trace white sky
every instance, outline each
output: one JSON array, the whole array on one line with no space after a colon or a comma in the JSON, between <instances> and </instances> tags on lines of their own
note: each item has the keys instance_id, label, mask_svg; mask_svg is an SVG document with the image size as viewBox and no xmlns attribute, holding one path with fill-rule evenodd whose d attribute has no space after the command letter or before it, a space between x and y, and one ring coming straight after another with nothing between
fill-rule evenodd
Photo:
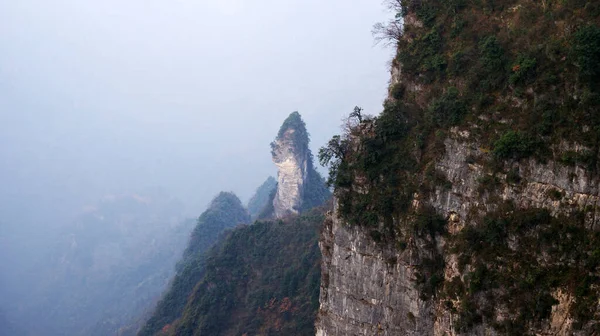
<instances>
[{"instance_id":1,"label":"white sky","mask_svg":"<svg viewBox=\"0 0 600 336\"><path fill-rule=\"evenodd\" d=\"M107 194L139 192L149 187L160 186L185 202L191 215L198 215L213 196L221 190L235 191L245 202L267 176L275 174L268 147L286 116L297 109L301 113L311 134L313 153L340 129L341 120L356 105L364 107L367 113L378 114L386 91L391 50L375 45L370 31L373 24L388 17L384 6L376 1L362 0L168 0L0 0L0 186L0 222L32 221L71 213Z\"/></svg>"}]
</instances>

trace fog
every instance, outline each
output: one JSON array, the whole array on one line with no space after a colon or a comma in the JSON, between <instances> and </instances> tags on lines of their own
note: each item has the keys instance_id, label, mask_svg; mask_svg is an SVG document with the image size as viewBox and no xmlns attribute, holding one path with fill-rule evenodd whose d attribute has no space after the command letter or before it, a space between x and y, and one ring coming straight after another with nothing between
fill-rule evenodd
<instances>
[{"instance_id":1,"label":"fog","mask_svg":"<svg viewBox=\"0 0 600 336\"><path fill-rule=\"evenodd\" d=\"M46 236L107 195L141 193L158 189L182 201L186 216L197 216L216 193L222 190L234 191L244 202L269 175L276 174L270 155L269 145L286 115L296 110L301 113L311 134L313 153L340 129L341 120L356 105L362 106L367 113L378 114L386 91L391 50L374 45L371 29L373 24L386 19L385 7L368 0L299 0L271 1L213 0L197 1L115 0L93 1L67 0L2 0L0 6L0 239L3 264L21 264L11 247L18 246L22 253L33 253ZM27 243L12 240L5 232L18 232L31 238Z\"/></svg>"},{"instance_id":2,"label":"fog","mask_svg":"<svg viewBox=\"0 0 600 336\"><path fill-rule=\"evenodd\" d=\"M387 64L391 52L375 45L370 33L372 24L385 18L384 8L366 0L340 1L157 1L139 0L117 1L20 0L0 2L0 145L1 170L0 212L11 221L25 215L37 219L71 213L106 194L136 192L145 188L159 186L183 200L190 213L197 213L219 190L232 190L245 200L267 176L274 173L268 146L285 116L296 109L302 114L311 133L313 152L339 129L340 119L358 104L371 113L379 111L388 78Z\"/></svg>"}]
</instances>

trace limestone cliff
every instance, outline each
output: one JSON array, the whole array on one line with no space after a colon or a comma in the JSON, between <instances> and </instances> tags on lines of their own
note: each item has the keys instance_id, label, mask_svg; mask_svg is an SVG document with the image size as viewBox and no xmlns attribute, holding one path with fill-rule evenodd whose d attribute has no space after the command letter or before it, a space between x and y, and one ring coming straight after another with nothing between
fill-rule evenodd
<instances>
[{"instance_id":1,"label":"limestone cliff","mask_svg":"<svg viewBox=\"0 0 600 336\"><path fill-rule=\"evenodd\" d=\"M334 160L335 206L321 232L320 247L323 255L320 309L316 325L318 336L350 335L597 335L600 331L599 290L600 286L599 177L599 122L596 116L600 100L588 100L587 95L598 97L600 74L600 26L598 5L589 2L477 1L391 1L397 20L379 29L399 46L393 63L390 91L381 116L371 119L358 118L349 133L331 141L328 151Z\"/></svg>"},{"instance_id":2,"label":"limestone cliff","mask_svg":"<svg viewBox=\"0 0 600 336\"><path fill-rule=\"evenodd\" d=\"M490 326L479 325L465 333L461 333L454 326L460 315L446 306L446 301L423 299L417 280L420 266L430 253L426 248L427 240L415 239L409 242L409 247L402 251L392 246L382 245L374 240L370 230L359 226L349 226L337 217L337 207L323 226L320 243L323 258L322 267L321 307L317 324L317 336L339 335L502 335L507 333L497 332ZM465 225L472 225L477 213L485 213L498 208L499 200L513 202L517 208L547 209L554 216L571 214L572 209L587 209L583 223L587 227L597 230L600 222L598 181L580 167L565 167L554 162L540 164L532 160L518 164L519 177L528 182L515 185L508 184L499 186L494 195L480 193L480 181L486 174L482 165L469 162L469 157L484 155L478 145L469 142L468 134L455 133L445 141L445 154L435 167L451 182L451 187L437 190L427 198L413 202L415 207L422 206L421 202L431 205L444 218L450 234L458 234ZM573 318L567 313L574 300L574 295L562 293L558 289L554 294L557 301L552 307L551 314L535 331L540 335L591 335L591 329L573 331ZM456 254L446 254L443 275L446 281L451 282L454 277L466 277L459 270ZM443 252L449 241L441 238L436 249ZM549 195L560 194L560 199Z\"/></svg>"},{"instance_id":3,"label":"limestone cliff","mask_svg":"<svg viewBox=\"0 0 600 336\"><path fill-rule=\"evenodd\" d=\"M275 140L271 145L273 161L278 168L277 183L277 189L273 201L273 213L276 218L281 218L290 214L297 214L301 211L322 204L330 195L322 179L313 166L311 151L308 146L309 139L305 124L298 112L293 112L283 123Z\"/></svg>"}]
</instances>

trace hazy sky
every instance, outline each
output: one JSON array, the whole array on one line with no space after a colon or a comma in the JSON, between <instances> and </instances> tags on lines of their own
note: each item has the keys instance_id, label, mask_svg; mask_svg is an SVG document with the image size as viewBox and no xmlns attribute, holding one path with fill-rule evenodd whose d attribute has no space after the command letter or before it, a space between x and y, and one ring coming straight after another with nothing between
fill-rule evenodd
<instances>
[{"instance_id":1,"label":"hazy sky","mask_svg":"<svg viewBox=\"0 0 600 336\"><path fill-rule=\"evenodd\" d=\"M371 25L388 17L383 4L370 0L96 0L0 0L0 222L49 218L58 214L73 212L107 194L132 192L159 185L186 203L190 213L197 215L219 190L235 191L245 202L257 186L269 175L275 174L268 147L283 120L291 111L299 110L311 134L313 153L339 130L342 118L357 104L373 114L379 112L389 78L388 67L391 51L373 44Z\"/></svg>"}]
</instances>

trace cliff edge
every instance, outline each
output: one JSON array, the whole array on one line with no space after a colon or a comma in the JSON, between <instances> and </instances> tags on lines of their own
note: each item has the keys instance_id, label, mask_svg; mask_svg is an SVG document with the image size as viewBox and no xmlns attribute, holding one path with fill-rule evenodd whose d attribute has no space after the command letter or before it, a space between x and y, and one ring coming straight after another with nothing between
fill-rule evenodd
<instances>
[{"instance_id":1,"label":"cliff edge","mask_svg":"<svg viewBox=\"0 0 600 336\"><path fill-rule=\"evenodd\" d=\"M392 63L390 93L380 117L365 118L355 113L349 133L335 137L322 152L332 168L330 177L335 187L335 207L321 231L320 246L323 255L320 307L316 328L318 336L355 335L593 335L600 333L600 269L599 197L600 107L600 5L587 1L469 1L397 0L388 2L397 15L391 22L376 26L379 35L399 47Z\"/></svg>"}]
</instances>

